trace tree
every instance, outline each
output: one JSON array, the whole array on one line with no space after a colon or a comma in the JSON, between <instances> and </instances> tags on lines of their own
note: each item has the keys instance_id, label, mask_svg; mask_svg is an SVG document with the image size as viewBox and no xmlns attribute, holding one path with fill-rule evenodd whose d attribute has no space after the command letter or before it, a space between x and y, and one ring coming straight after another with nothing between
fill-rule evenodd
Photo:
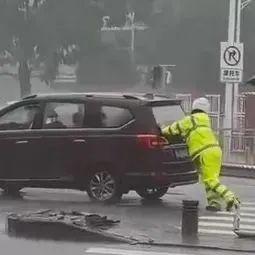
<instances>
[{"instance_id":1,"label":"tree","mask_svg":"<svg viewBox=\"0 0 255 255\"><path fill-rule=\"evenodd\" d=\"M56 70L56 66L52 65L52 61L50 61L56 53L60 47L66 47L71 44L77 44L83 53L83 54L95 52L100 45L100 29L101 17L99 8L89 1L77 0L72 1L68 0L36 0L32 1L26 0L0 0L0 29L1 35L4 35L5 40L1 40L0 49L10 48L22 67L33 57L35 45L39 50L41 59L50 66ZM28 77L28 73L25 75L19 75L19 77ZM13 38L16 38L15 45L13 43ZM26 68L19 68L25 72ZM24 81L20 81L20 85L24 84ZM51 74L54 72L51 69Z\"/></svg>"}]
</instances>

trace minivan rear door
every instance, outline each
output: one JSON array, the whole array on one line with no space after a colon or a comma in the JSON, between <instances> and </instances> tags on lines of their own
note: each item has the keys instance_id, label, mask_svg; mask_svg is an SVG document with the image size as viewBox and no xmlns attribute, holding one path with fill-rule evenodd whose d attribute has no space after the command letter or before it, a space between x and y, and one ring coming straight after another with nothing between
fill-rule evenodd
<instances>
[{"instance_id":1,"label":"minivan rear door","mask_svg":"<svg viewBox=\"0 0 255 255\"><path fill-rule=\"evenodd\" d=\"M176 104L170 103L172 104L168 104L164 103L166 104L153 104L152 107L152 111L157 124L161 127L162 127L173 124L173 122L174 122L181 119L185 116L185 114L180 104Z\"/></svg>"},{"instance_id":2,"label":"minivan rear door","mask_svg":"<svg viewBox=\"0 0 255 255\"><path fill-rule=\"evenodd\" d=\"M160 128L168 126L181 119L186 116L179 101L166 101L160 102L162 101L158 102L155 102L151 105L153 114L156 122L157 124ZM172 159L173 157L177 160L184 160L188 158L189 157L187 147L184 140L180 137L173 137L171 141L169 146L165 147L164 151L167 156Z\"/></svg>"}]
</instances>

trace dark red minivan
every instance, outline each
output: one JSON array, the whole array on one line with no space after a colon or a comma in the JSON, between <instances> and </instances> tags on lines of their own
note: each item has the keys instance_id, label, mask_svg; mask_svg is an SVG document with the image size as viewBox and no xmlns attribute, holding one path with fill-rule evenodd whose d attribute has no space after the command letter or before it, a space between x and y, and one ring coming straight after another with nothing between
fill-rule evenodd
<instances>
[{"instance_id":1,"label":"dark red minivan","mask_svg":"<svg viewBox=\"0 0 255 255\"><path fill-rule=\"evenodd\" d=\"M198 182L198 174L192 163L187 151L186 146L181 139L170 144L160 135L159 126L170 124L184 116L180 101L162 96L147 94L97 93L58 93L60 94L33 95L11 104L0 110L0 186L7 193L14 193L25 187L62 188L69 188L87 191L88 195L94 200L101 201L118 201L124 193L134 190L142 197L146 199L156 199L164 195L170 187L189 184Z\"/></svg>"}]
</instances>

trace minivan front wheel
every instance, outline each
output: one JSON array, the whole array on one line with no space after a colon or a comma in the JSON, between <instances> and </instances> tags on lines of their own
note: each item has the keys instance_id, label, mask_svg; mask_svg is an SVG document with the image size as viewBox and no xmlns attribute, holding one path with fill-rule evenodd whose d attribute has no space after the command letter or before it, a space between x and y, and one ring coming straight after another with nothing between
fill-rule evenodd
<instances>
[{"instance_id":1,"label":"minivan front wheel","mask_svg":"<svg viewBox=\"0 0 255 255\"><path fill-rule=\"evenodd\" d=\"M119 202L122 196L122 194L120 190L120 183L117 177L112 173L108 171L104 170L102 171L94 172L94 173L90 175L88 182L87 192L89 196L93 201L104 202Z\"/></svg>"},{"instance_id":2,"label":"minivan front wheel","mask_svg":"<svg viewBox=\"0 0 255 255\"><path fill-rule=\"evenodd\" d=\"M150 200L154 200L158 199L162 197L167 193L168 189L168 187L152 188L146 188L147 187L137 190L136 191L138 195L145 199Z\"/></svg>"}]
</instances>

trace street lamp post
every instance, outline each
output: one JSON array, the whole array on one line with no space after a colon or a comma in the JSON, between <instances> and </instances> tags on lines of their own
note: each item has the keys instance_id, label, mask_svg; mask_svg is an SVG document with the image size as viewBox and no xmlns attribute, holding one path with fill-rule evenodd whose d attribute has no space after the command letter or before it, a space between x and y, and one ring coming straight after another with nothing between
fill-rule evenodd
<instances>
[{"instance_id":1,"label":"street lamp post","mask_svg":"<svg viewBox=\"0 0 255 255\"><path fill-rule=\"evenodd\" d=\"M126 22L124 26L120 27L113 26L109 26L110 17L108 16L103 17L103 26L101 29L102 32L113 31L117 33L117 32L122 31L129 31L131 34L131 38L130 43L128 47L128 49L130 53L130 57L132 64L135 64L135 35L136 31L144 31L148 29L148 28L149 27L144 24L139 24L135 23L135 13L133 12L129 12L131 13L126 14Z\"/></svg>"}]
</instances>

